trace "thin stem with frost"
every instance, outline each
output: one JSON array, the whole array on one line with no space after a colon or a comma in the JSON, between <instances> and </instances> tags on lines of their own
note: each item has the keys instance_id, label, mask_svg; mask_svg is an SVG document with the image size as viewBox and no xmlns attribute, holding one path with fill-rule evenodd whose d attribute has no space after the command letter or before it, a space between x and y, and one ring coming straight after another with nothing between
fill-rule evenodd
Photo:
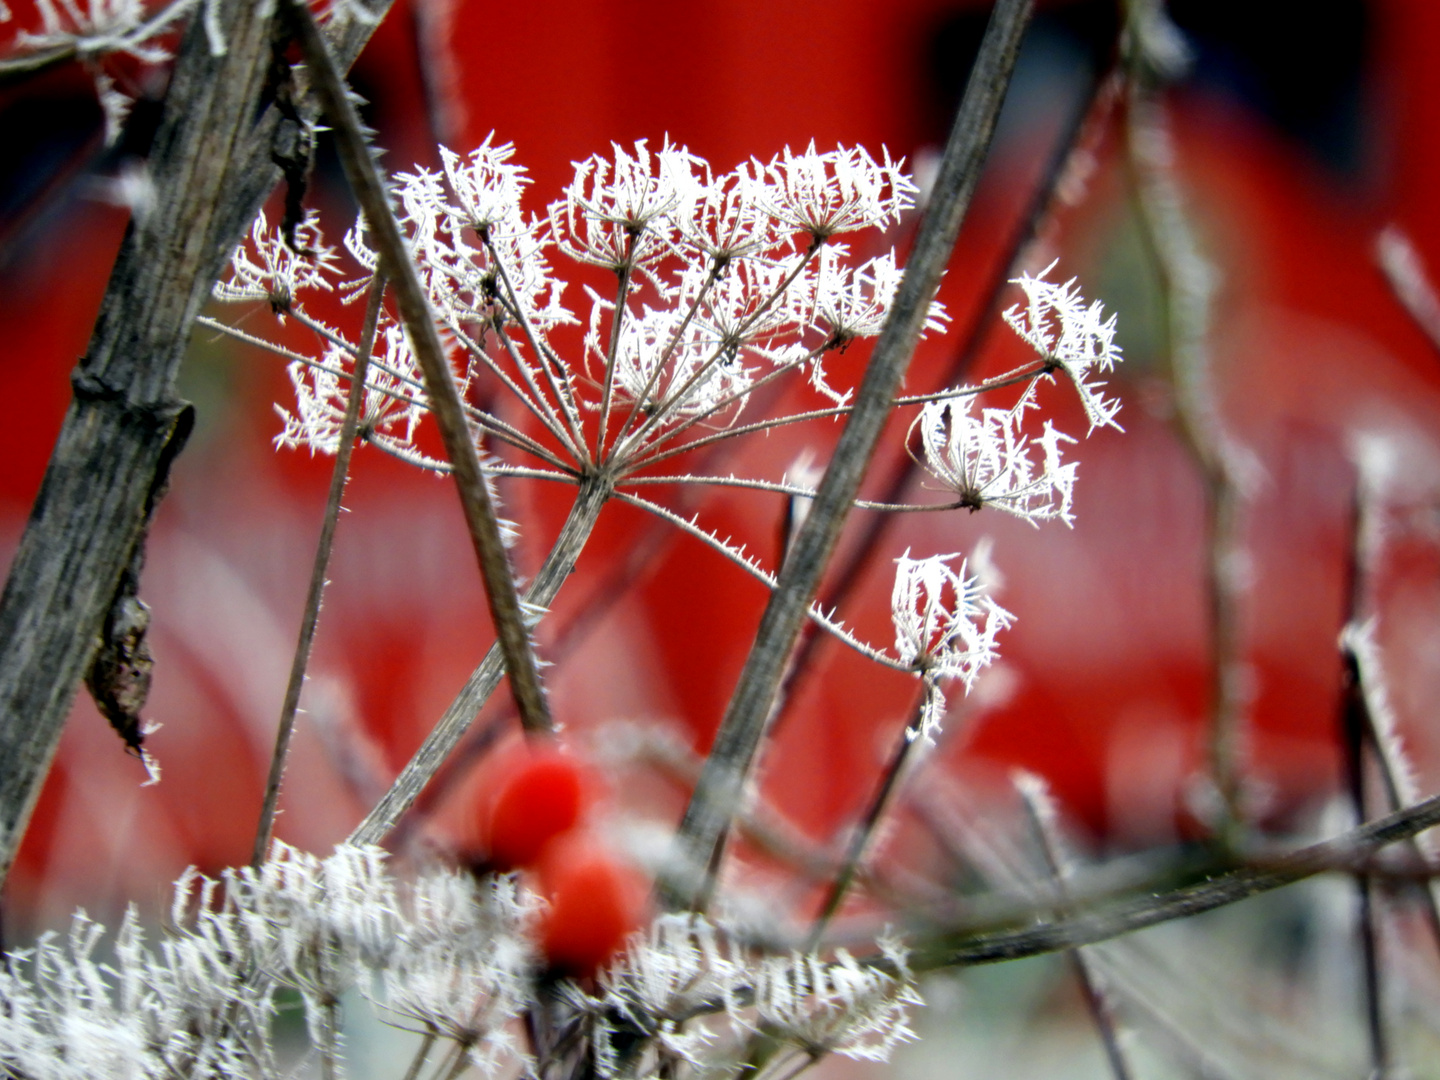
<instances>
[{"instance_id":1,"label":"thin stem with frost","mask_svg":"<svg viewBox=\"0 0 1440 1080\"><path fill-rule=\"evenodd\" d=\"M1240 453L1220 414L1207 340L1217 272L1201 252L1173 166L1172 136L1161 101L1140 70L1132 73L1124 136L1125 156L1143 239L1156 266L1160 282L1180 432L1200 470L1206 490L1206 565L1210 652L1210 769L1217 796L1216 839L1233 847L1241 840L1246 818L1243 766L1247 693L1240 625L1243 587L1239 570L1243 500L1238 474Z\"/></svg>"},{"instance_id":2,"label":"thin stem with frost","mask_svg":"<svg viewBox=\"0 0 1440 1080\"><path fill-rule=\"evenodd\" d=\"M448 757L499 683L504 668L498 644L489 651L384 796L350 835L351 843L378 843L395 825ZM533 607L548 608L572 570L611 492L605 482L589 476L581 481L575 501L557 539L525 594L525 602Z\"/></svg>"},{"instance_id":3,"label":"thin stem with frost","mask_svg":"<svg viewBox=\"0 0 1440 1080\"><path fill-rule=\"evenodd\" d=\"M484 230L480 237L488 252L507 295L506 307L521 328L536 357L536 361L547 381L564 416L571 437L562 440L571 450L579 462L589 465L590 461L579 414L567 385L563 379L557 380L547 359L553 359L548 350L541 347L541 342L516 294L513 284L488 230ZM517 357L516 362L524 373L529 369Z\"/></svg>"},{"instance_id":4,"label":"thin stem with frost","mask_svg":"<svg viewBox=\"0 0 1440 1080\"><path fill-rule=\"evenodd\" d=\"M1077 947L1066 951L1089 1013L1098 1033L1115 1080L1131 1080L1131 1071L1119 1041L1111 1004L1083 950ZM1042 799L1049 803L1048 793L1038 790L1029 784L1017 782L1016 786L1030 826L1045 863L1050 883L1056 897L1059 914L1064 914L1069 905L1065 868L1059 838L1054 835L1053 807L1040 804Z\"/></svg>"},{"instance_id":5,"label":"thin stem with frost","mask_svg":"<svg viewBox=\"0 0 1440 1080\"><path fill-rule=\"evenodd\" d=\"M928 689L922 681L911 720L902 732L877 789L862 819L855 829L839 872L835 876L829 893L811 928L806 946L807 953L818 948L827 925L840 907L859 870L869 844L899 784L915 743L921 741L915 736L921 726Z\"/></svg>"},{"instance_id":6,"label":"thin stem with frost","mask_svg":"<svg viewBox=\"0 0 1440 1080\"><path fill-rule=\"evenodd\" d=\"M698 312L705 297L718 278L726 263L719 259L712 259L710 268L705 279L678 326L671 335L669 343L659 357L641 390L635 394L629 411L616 436L615 445L621 445L642 408L660 378L666 364L678 346L684 333Z\"/></svg>"},{"instance_id":7,"label":"thin stem with frost","mask_svg":"<svg viewBox=\"0 0 1440 1080\"><path fill-rule=\"evenodd\" d=\"M371 286L355 363L350 395L347 401L304 610L281 712L250 863L257 867L265 860L271 839L280 789L325 587L327 570L344 490L346 486L365 393L365 379L375 340L385 287L384 277L377 274Z\"/></svg>"},{"instance_id":8,"label":"thin stem with frost","mask_svg":"<svg viewBox=\"0 0 1440 1080\"><path fill-rule=\"evenodd\" d=\"M788 495L794 498L812 499L815 494L814 490L793 484L755 479L697 474L647 475L638 477L626 477L623 482L625 487L690 484L694 485L727 487ZM966 500L932 504L884 503L857 499L854 503L855 508L894 513L944 511L965 508L970 505Z\"/></svg>"},{"instance_id":9,"label":"thin stem with frost","mask_svg":"<svg viewBox=\"0 0 1440 1080\"><path fill-rule=\"evenodd\" d=\"M366 216L382 267L393 282L400 315L425 378L430 405L455 472L456 488L466 517L484 583L489 608L523 727L529 732L550 732L553 726L499 526L464 411L429 304L350 94L308 7L299 0L284 0L281 8L297 38L324 113L334 125L336 146L350 185Z\"/></svg>"},{"instance_id":10,"label":"thin stem with frost","mask_svg":"<svg viewBox=\"0 0 1440 1080\"><path fill-rule=\"evenodd\" d=\"M677 390L636 429L622 446L617 445L616 456L629 457L637 447L641 446L649 432L669 416L667 406L683 404L690 392L712 373L716 365L722 362L726 356L727 346L723 341ZM765 300L741 324L731 337L737 342L743 342L745 334L781 297L823 244L823 240L816 240L809 245L794 269L786 275ZM679 425L676 431L684 430L694 422L694 417ZM713 407L701 415L712 415L716 411ZM746 393L758 386L758 381Z\"/></svg>"},{"instance_id":11,"label":"thin stem with frost","mask_svg":"<svg viewBox=\"0 0 1440 1080\"><path fill-rule=\"evenodd\" d=\"M1034 0L1000 0L992 14L905 271L869 364L854 407L810 511L800 529L764 615L749 656L679 830L680 864L710 868L697 891L662 883L662 891L672 906L702 908L707 905L731 820L762 739L787 660L889 414L890 403L904 375L978 179Z\"/></svg>"},{"instance_id":12,"label":"thin stem with frost","mask_svg":"<svg viewBox=\"0 0 1440 1080\"><path fill-rule=\"evenodd\" d=\"M1363 978L1363 1007L1370 1054L1372 1076L1385 1077L1389 1066L1389 1044L1383 1012L1383 995L1379 951L1378 916L1375 900L1375 884L1363 870L1354 875L1358 902L1357 923ZM1359 682L1359 669L1352 656L1347 658L1342 717L1346 793L1358 823L1366 820L1367 794L1365 748L1368 735L1364 701Z\"/></svg>"},{"instance_id":13,"label":"thin stem with frost","mask_svg":"<svg viewBox=\"0 0 1440 1080\"><path fill-rule=\"evenodd\" d=\"M668 522L675 527L701 541L772 591L778 587L777 578L737 549L733 548L694 522L647 499L617 489L612 495L616 500L646 511ZM869 660L897 671L912 672L911 666L860 640L833 618L812 605L806 614L814 623Z\"/></svg>"},{"instance_id":14,"label":"thin stem with frost","mask_svg":"<svg viewBox=\"0 0 1440 1080\"><path fill-rule=\"evenodd\" d=\"M493 328L497 338L534 393L528 395L478 342L454 326L450 330L471 355L485 365L558 442L571 454L573 460L579 461L583 458L547 399L540 393L529 373L529 367L523 361L511 340L497 323ZM561 460L553 454L543 451L538 455L558 465Z\"/></svg>"},{"instance_id":15,"label":"thin stem with frost","mask_svg":"<svg viewBox=\"0 0 1440 1080\"><path fill-rule=\"evenodd\" d=\"M807 421L848 416L854 411L854 405L841 405L782 416L727 428L684 444L664 449L658 448L627 461L627 469L638 470L729 438L760 431L766 431ZM896 407L952 398L971 397L990 391L1034 381L1051 373L1055 367L1053 360L1041 360L979 384L952 388L930 394L896 397L890 403ZM757 380L756 387L771 380L778 370ZM674 431L666 436L673 437Z\"/></svg>"},{"instance_id":16,"label":"thin stem with frost","mask_svg":"<svg viewBox=\"0 0 1440 1080\"><path fill-rule=\"evenodd\" d=\"M437 1037L435 1031L427 1031L423 1035L419 1046L402 1080L416 1080L428 1057Z\"/></svg>"},{"instance_id":17,"label":"thin stem with frost","mask_svg":"<svg viewBox=\"0 0 1440 1080\"><path fill-rule=\"evenodd\" d=\"M1140 929L1214 910L1259 894L1287 886L1325 872L1353 872L1354 866L1382 849L1440 825L1440 798L1440 794L1337 836L1256 865L1205 874L1196 883L1173 888L1138 886L1119 896L1082 898L1086 905L1071 916L1037 920L1035 910L1017 912L998 926L957 927L917 948L910 958L913 971L920 972L946 967L1002 962L1100 942Z\"/></svg>"},{"instance_id":18,"label":"thin stem with frost","mask_svg":"<svg viewBox=\"0 0 1440 1080\"><path fill-rule=\"evenodd\" d=\"M800 357L787 361L745 387L719 398L700 412L686 418L672 429L665 432L656 442L656 446L671 441L690 428L722 412L737 402L747 401L763 387L817 359L832 347L833 341L827 337L826 341L809 350ZM638 468L657 458L642 454L626 461L626 469ZM706 375L712 370L715 362L713 357L702 370ZM740 433L736 428L726 428L724 434L733 435ZM670 399L678 403L683 403L683 397L678 393ZM686 386L686 391L697 380L691 380ZM635 447L640 446L638 432Z\"/></svg>"},{"instance_id":19,"label":"thin stem with frost","mask_svg":"<svg viewBox=\"0 0 1440 1080\"><path fill-rule=\"evenodd\" d=\"M613 312L610 338L604 359L605 367L597 428L595 456L596 461L604 461L607 430L609 421L619 343L627 310L627 304L634 267L633 263L639 234L644 229L640 228L627 228L627 258L617 271L619 278Z\"/></svg>"},{"instance_id":20,"label":"thin stem with frost","mask_svg":"<svg viewBox=\"0 0 1440 1080\"><path fill-rule=\"evenodd\" d=\"M496 439L543 460L559 469L573 471L571 465L518 429L489 413L466 404L465 410L468 421ZM353 379L351 371L333 367L263 338L205 316L198 316L197 323L224 335L345 381ZM423 384L372 356L370 366L423 392ZM434 465L422 463L418 458L408 457L381 443L370 440L371 444L394 456L431 471ZM407 405L413 404L412 399L387 387L372 385L366 388ZM338 346L353 357L356 349L337 335Z\"/></svg>"}]
</instances>

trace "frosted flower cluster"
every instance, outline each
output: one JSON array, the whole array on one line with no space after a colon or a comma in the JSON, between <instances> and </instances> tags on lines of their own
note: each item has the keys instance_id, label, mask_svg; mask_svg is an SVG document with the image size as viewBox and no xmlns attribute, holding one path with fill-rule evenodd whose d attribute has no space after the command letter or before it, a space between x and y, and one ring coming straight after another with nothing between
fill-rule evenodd
<instances>
[{"instance_id":1,"label":"frosted flower cluster","mask_svg":"<svg viewBox=\"0 0 1440 1080\"><path fill-rule=\"evenodd\" d=\"M477 1064L491 1065L512 1054L508 1024L531 1001L533 960L529 942L532 905L508 876L485 883L448 871L428 875L404 889L388 875L381 849L344 845L324 860L278 844L263 867L228 871L218 882L189 871L177 884L170 925L154 943L147 941L132 908L116 934L113 964L98 959L105 930L79 912L67 936L45 935L33 947L9 953L0 969L0 1072L39 1080L200 1076L247 1078L280 1075L271 1040L277 987L292 987L303 999L312 1043L324 1056L338 1052L337 1001L351 988L376 998L377 1004L443 1038L456 1039Z\"/></svg>"},{"instance_id":2,"label":"frosted flower cluster","mask_svg":"<svg viewBox=\"0 0 1440 1080\"><path fill-rule=\"evenodd\" d=\"M945 701L939 682L957 678L969 689L980 672L997 658L996 635L1011 624L1014 617L981 590L975 578L966 576L966 563L962 560L958 571L949 564L961 556L954 554L912 559L908 550L898 560L891 600L896 652L902 662L917 672L925 683L926 695L919 720L910 732L910 737L932 741L945 716Z\"/></svg>"},{"instance_id":3,"label":"frosted flower cluster","mask_svg":"<svg viewBox=\"0 0 1440 1080\"><path fill-rule=\"evenodd\" d=\"M1068 525L1074 523L1071 511L1076 464L1061 461L1061 444L1076 441L1057 431L1048 420L1039 438L1031 439L1020 429L1030 402L1027 398L1011 409L984 408L977 415L972 411L973 397L943 399L927 403L914 424L919 429L926 468L956 496L960 505L973 511L988 505L1034 523L1057 518ZM1038 461L1032 451L1039 448Z\"/></svg>"},{"instance_id":4,"label":"frosted flower cluster","mask_svg":"<svg viewBox=\"0 0 1440 1080\"><path fill-rule=\"evenodd\" d=\"M247 243L242 243L231 258L231 275L215 285L213 294L217 300L228 302L264 301L281 317L287 314L298 295L306 291L333 291L337 262L336 252L321 242L317 216L312 210L295 226L293 244L288 244L262 212L254 221Z\"/></svg>"},{"instance_id":5,"label":"frosted flower cluster","mask_svg":"<svg viewBox=\"0 0 1440 1080\"><path fill-rule=\"evenodd\" d=\"M201 6L212 49L223 52L223 43L215 14L216 0L173 0L157 7L142 0L34 0L33 9L41 20L37 29L21 29L14 42L20 54L67 49L84 62L92 78L105 121L105 144L115 145L134 101L120 90L101 62L108 55L124 56L140 64L159 65L171 59L162 38L197 6ZM7 5L0 1L0 24L13 17Z\"/></svg>"},{"instance_id":6,"label":"frosted flower cluster","mask_svg":"<svg viewBox=\"0 0 1440 1080\"><path fill-rule=\"evenodd\" d=\"M423 396L418 365L399 326L387 325L381 335L384 351L370 360L374 373L368 374L359 419L360 436L401 456L420 453L413 448L416 430L427 409ZM349 359L344 350L331 345L319 366L296 361L287 368L297 396L293 414L277 404L275 408L285 426L275 440L277 446L308 447L312 452L337 453L347 402L349 385L342 384L341 373ZM423 461L434 468L441 463Z\"/></svg>"},{"instance_id":7,"label":"frosted flower cluster","mask_svg":"<svg viewBox=\"0 0 1440 1080\"><path fill-rule=\"evenodd\" d=\"M700 914L662 915L647 931L634 937L624 955L602 974L597 994L580 1003L591 1016L596 1062L601 1075L616 1075L620 1047L640 1036L654 1040L662 1050L701 1070L740 1054L748 1038L760 1031L817 1058L831 1052L865 1060L886 1061L895 1046L914 1037L908 1023L908 1009L920 1002L898 943L882 939L880 954L896 974L859 962L842 949L829 961L814 954L760 955L739 945L722 926Z\"/></svg>"},{"instance_id":8,"label":"frosted flower cluster","mask_svg":"<svg viewBox=\"0 0 1440 1080\"><path fill-rule=\"evenodd\" d=\"M700 423L712 430L735 424L756 384L792 374L805 378L828 403L844 404L849 390L831 386L824 369L824 354L880 332L902 273L892 253L858 261L835 236L894 224L911 207L915 190L897 162L855 149L788 151L769 162L752 161L721 175L683 146L639 143L580 161L563 197L538 214L522 208L529 178L514 160L514 147L490 139L467 156L441 149L442 167L397 177L401 219L434 310L447 331L460 370L488 371L543 429L535 434L493 414L476 420L486 434L563 471L602 463L618 482ZM336 348L319 363L344 379L353 347L306 312L298 297L335 290L335 258L306 221L293 252L261 222L233 259L230 276L214 290L221 301L268 303L277 312L317 325ZM343 405L339 383L296 372L297 408L288 412L282 443L329 450L335 444L330 416ZM584 280L585 317L576 316L553 264L558 259L613 272L619 288L606 295ZM415 393L384 381L384 365L372 379L397 402L382 414L391 429L413 434ZM354 296L376 265L359 226L345 243L363 278L340 289ZM580 349L563 327L585 325ZM943 326L943 312L935 306L926 328Z\"/></svg>"},{"instance_id":9,"label":"frosted flower cluster","mask_svg":"<svg viewBox=\"0 0 1440 1080\"><path fill-rule=\"evenodd\" d=\"M1120 348L1115 344L1115 318L1113 314L1106 318L1101 302L1087 303L1080 294L1073 279L1060 285L1044 279L1053 264L1037 276L1024 274L1014 282L1024 291L1027 303L1009 308L1003 315L1007 323L1041 355L1053 361L1070 377L1078 392L1093 431L1096 427L1109 426L1121 430L1115 418L1119 410L1119 401L1102 393L1106 384L1096 379L1097 373L1109 372L1121 358Z\"/></svg>"},{"instance_id":10,"label":"frosted flower cluster","mask_svg":"<svg viewBox=\"0 0 1440 1080\"><path fill-rule=\"evenodd\" d=\"M132 908L114 937L113 962L103 961L105 929L78 912L67 936L45 935L31 948L8 953L0 967L0 1073L37 1079L202 1077L245 1078L283 1075L272 1041L278 987L299 991L313 1047L337 1069L340 1063L339 1000L352 989L369 998L389 1022L453 1044L453 1058L493 1076L531 1063L516 1039L516 1020L540 1000L532 941L536 902L511 875L478 879L452 871L431 872L406 887L390 876L379 848L343 845L324 860L278 843L265 865L226 872L219 881L188 871L177 884L169 925L149 942ZM726 1035L732 1057L759 1030L814 1055L831 1052L881 1061L896 1043L912 1037L905 1017L918 998L898 944L882 941L881 966L862 964L843 951L832 961L812 955L762 956L736 943L721 927L700 915L661 916L589 987L565 980L548 991L552 1006L587 1027L597 1076L621 1075L621 1057L646 1044L703 1072Z\"/></svg>"}]
</instances>

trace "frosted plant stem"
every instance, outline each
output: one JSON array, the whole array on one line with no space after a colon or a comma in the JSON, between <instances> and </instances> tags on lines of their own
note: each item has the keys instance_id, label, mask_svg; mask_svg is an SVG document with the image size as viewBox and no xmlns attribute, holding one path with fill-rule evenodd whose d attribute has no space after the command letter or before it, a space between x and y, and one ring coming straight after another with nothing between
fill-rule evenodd
<instances>
[{"instance_id":1,"label":"frosted plant stem","mask_svg":"<svg viewBox=\"0 0 1440 1080\"><path fill-rule=\"evenodd\" d=\"M1131 886L1121 896L1085 898L1085 906L1067 917L1037 919L1033 909L1005 920L1005 925L957 927L917 947L910 956L910 968L918 973L945 967L999 962L1050 953L1108 940L1133 931L1206 912L1328 872L1353 872L1354 867L1388 846L1408 840L1440 824L1440 795L1436 795L1335 837L1258 864L1204 874L1198 882L1178 887ZM875 962L883 970L891 970L884 962Z\"/></svg>"},{"instance_id":2,"label":"frosted plant stem","mask_svg":"<svg viewBox=\"0 0 1440 1080\"><path fill-rule=\"evenodd\" d=\"M1098 1033L1115 1080L1131 1080L1132 1072L1120 1045L1111 1004L1083 950L1077 947L1066 951L1066 955L1073 969L1089 1013ZM1051 814L1037 803L1038 793L1025 784L1017 784L1028 821L1044 860L1051 885L1059 907L1058 914L1063 914L1070 906L1059 839L1055 836Z\"/></svg>"},{"instance_id":3,"label":"frosted plant stem","mask_svg":"<svg viewBox=\"0 0 1440 1080\"><path fill-rule=\"evenodd\" d=\"M556 435L571 451L575 458L583 463L590 463L582 426L572 398L562 381L556 379L548 354L541 346L539 339L516 293L508 272L493 242L490 232L487 228L480 236L504 287L510 312L517 322L535 354L535 362L540 368L555 399L556 405L563 414L569 437L557 430ZM534 382L529 368L515 352L513 346L497 322L496 329L522 376L531 387L537 400L544 403L544 396Z\"/></svg>"},{"instance_id":4,"label":"frosted plant stem","mask_svg":"<svg viewBox=\"0 0 1440 1080\"><path fill-rule=\"evenodd\" d=\"M826 900L810 931L806 946L807 953L818 948L825 929L841 905L860 868L867 848L901 780L917 738L913 735L921 726L928 688L922 679L912 717L900 737L879 785L864 817L854 831L840 870L836 875Z\"/></svg>"},{"instance_id":5,"label":"frosted plant stem","mask_svg":"<svg viewBox=\"0 0 1440 1080\"><path fill-rule=\"evenodd\" d=\"M1365 748L1370 747L1379 773L1384 796L1390 810L1400 810L1404 804L1397 779L1367 700L1361 660L1348 634L1341 637L1342 679L1342 739L1347 789L1357 821L1364 822L1368 798ZM1390 1051L1384 1016L1383 974L1380 966L1379 937L1375 899L1376 880L1362 870L1354 875L1358 901L1357 920L1364 985L1364 1012L1371 1059L1371 1076L1385 1078L1390 1067ZM1358 486L1354 503L1352 538L1347 569L1349 578L1345 626L1359 625L1367 583L1361 555L1365 532L1374 530L1366 518L1374 509L1366 506L1363 483ZM1428 927L1440 945L1440 917L1430 883L1421 886ZM1413 840L1409 846L1423 864L1425 854Z\"/></svg>"},{"instance_id":6,"label":"frosted plant stem","mask_svg":"<svg viewBox=\"0 0 1440 1080\"><path fill-rule=\"evenodd\" d=\"M1246 734L1247 682L1240 625L1243 587L1241 522L1242 496L1238 480L1239 452L1220 415L1207 339L1216 272L1200 250L1174 169L1172 138L1163 107L1154 90L1142 87L1143 74L1133 74L1126 128L1126 152L1143 236L1156 265L1163 295L1169 356L1181 434L1200 470L1206 491L1206 565L1211 663L1210 696L1210 769L1217 799L1214 833L1221 845L1239 851L1245 826L1243 766Z\"/></svg>"},{"instance_id":7,"label":"frosted plant stem","mask_svg":"<svg viewBox=\"0 0 1440 1080\"><path fill-rule=\"evenodd\" d=\"M429 403L453 467L455 483L476 552L489 607L522 725L529 732L549 732L553 727L496 515L457 387L426 296L350 94L308 7L300 0L283 0L281 9L298 40L324 113L334 125L336 146L349 183L364 212L385 274L392 280L400 315L424 378Z\"/></svg>"},{"instance_id":8,"label":"frosted plant stem","mask_svg":"<svg viewBox=\"0 0 1440 1080\"><path fill-rule=\"evenodd\" d=\"M619 279L612 319L611 332L605 359L605 368L597 428L595 458L597 462L604 462L607 430L609 423L617 357L633 272L633 259L639 232L630 232L627 241L627 261L618 272Z\"/></svg>"},{"instance_id":9,"label":"frosted plant stem","mask_svg":"<svg viewBox=\"0 0 1440 1080\"><path fill-rule=\"evenodd\" d=\"M384 277L377 274L371 287L359 346L356 353L350 392L342 425L308 591L280 718L250 863L257 867L264 862L273 833L274 819L285 766L324 592L328 565L365 397L365 383L383 301Z\"/></svg>"},{"instance_id":10,"label":"frosted plant stem","mask_svg":"<svg viewBox=\"0 0 1440 1080\"><path fill-rule=\"evenodd\" d=\"M672 334L666 348L656 361L646 382L639 392L635 394L629 411L616 436L615 445L622 445L627 435L660 378L667 363L677 347L725 265L721 260L712 259L709 271L701 287L690 304L680 324Z\"/></svg>"},{"instance_id":11,"label":"frosted plant stem","mask_svg":"<svg viewBox=\"0 0 1440 1080\"><path fill-rule=\"evenodd\" d=\"M668 394L667 400L641 423L622 444L618 439L614 456L629 462L643 444L646 437L655 427L669 418L673 407L682 406L693 389L703 383L726 356L727 348L723 343L716 347L710 356L688 378L679 388ZM745 333L774 305L809 263L824 242L817 239L808 246L802 258L797 264L735 332L733 337L743 343ZM719 406L712 406L700 415L689 418L666 436L672 438L704 417L713 414ZM731 397L743 397L755 391L768 378L751 385L746 392ZM816 355L825 350L816 350Z\"/></svg>"},{"instance_id":12,"label":"frosted plant stem","mask_svg":"<svg viewBox=\"0 0 1440 1080\"><path fill-rule=\"evenodd\" d=\"M436 1034L432 1031L425 1034L402 1080L417 1080L419 1074L424 1065L437 1038Z\"/></svg>"},{"instance_id":13,"label":"frosted plant stem","mask_svg":"<svg viewBox=\"0 0 1440 1080\"><path fill-rule=\"evenodd\" d=\"M980 174L1033 0L999 0L992 14L908 262L890 313L875 346L852 413L842 433L809 515L800 529L763 617L750 653L680 827L677 865L708 867L697 887L662 881L661 890L669 906L703 909L708 903L728 829L767 726L786 663L890 412L890 402L902 380Z\"/></svg>"},{"instance_id":14,"label":"frosted plant stem","mask_svg":"<svg viewBox=\"0 0 1440 1080\"><path fill-rule=\"evenodd\" d=\"M337 1076L336 1034L338 1029L338 1004L332 1001L327 1001L324 1007L325 1017L324 1045L321 1049L321 1060L322 1080L336 1080Z\"/></svg>"},{"instance_id":15,"label":"frosted plant stem","mask_svg":"<svg viewBox=\"0 0 1440 1080\"><path fill-rule=\"evenodd\" d=\"M1383 1000L1374 881L1363 868L1354 874L1358 902L1357 927L1360 943L1364 993L1363 1005L1371 1060L1371 1077L1387 1076L1389 1065L1389 1047L1383 1013ZM1359 680L1359 668L1348 656L1345 677L1342 739L1345 753L1346 789L1358 823L1366 820L1367 791L1365 748L1369 726Z\"/></svg>"},{"instance_id":16,"label":"frosted plant stem","mask_svg":"<svg viewBox=\"0 0 1440 1080\"><path fill-rule=\"evenodd\" d=\"M844 405L795 413L722 429L714 433L668 449L655 449L625 460L626 472L644 468L718 442L759 431L765 431L818 419L824 419L850 415L854 410L854 406ZM956 387L931 394L895 398L891 403L893 408L941 399L970 397L992 390L1029 382L1051 373L1055 368L1053 361L1041 360L995 379L971 386ZM769 373L754 383L752 389L760 387L824 352L824 348L818 348L803 360ZM672 440L677 433L692 426L693 417L665 434L666 441ZM727 405L744 395L732 395ZM706 416L713 414L713 408L706 411Z\"/></svg>"},{"instance_id":17,"label":"frosted plant stem","mask_svg":"<svg viewBox=\"0 0 1440 1080\"><path fill-rule=\"evenodd\" d=\"M498 645L492 647L382 799L351 834L350 843L379 843L400 819L453 750L497 686L504 670ZM548 608L570 574L611 492L607 483L592 477L582 480L577 496L557 539L524 597L527 604Z\"/></svg>"}]
</instances>

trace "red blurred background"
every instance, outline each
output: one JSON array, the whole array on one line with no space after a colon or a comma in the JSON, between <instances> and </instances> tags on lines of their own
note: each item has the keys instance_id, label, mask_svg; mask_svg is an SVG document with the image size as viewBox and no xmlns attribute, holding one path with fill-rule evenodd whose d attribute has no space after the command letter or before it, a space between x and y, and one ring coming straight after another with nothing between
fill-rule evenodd
<instances>
[{"instance_id":1,"label":"red blurred background","mask_svg":"<svg viewBox=\"0 0 1440 1080\"><path fill-rule=\"evenodd\" d=\"M1169 95L1181 177L1198 234L1221 276L1211 342L1228 423L1262 468L1242 514L1250 567L1241 627L1250 680L1247 774L1271 827L1295 822L1334 793L1339 776L1337 635L1346 609L1357 437L1379 431L1404 444L1385 561L1372 593L1401 730L1425 778L1439 748L1429 709L1440 686L1435 497L1440 488L1440 357L1392 296L1372 254L1379 229L1397 223L1433 267L1440 267L1440 72L1429 58L1440 35L1440 7L1426 0L1310 3L1185 0L1171 5L1196 54L1193 74ZM1102 846L1167 844L1185 833L1205 759L1208 689L1203 484L1175 428L1154 272L1144 257L1115 131L1102 132L1087 190L1047 219L1042 256L1119 316L1124 436L1107 430L1080 444L1075 528L1030 526L991 514L910 515L887 525L862 563L841 614L872 642L889 643L888 599L895 555L967 552L988 535L1015 625L1002 642L1003 668L961 709L916 791L997 791L1015 765L1046 775L1066 811ZM493 130L531 170L534 209L557 197L575 161L619 143L670 136L722 169L806 144L884 146L920 167L937 152L984 23L985 5L947 0L657 1L567 0L499 8L469 0L399 0L353 72L393 170L437 164L436 141L466 151ZM199 331L181 381L200 418L153 531L143 592L154 609L153 747L165 779L151 788L82 693L7 891L7 928L58 924L78 902L100 911L132 898L156 901L186 863L213 869L247 859L330 465L271 445L290 386L279 363ZM343 838L441 713L490 641L478 580L449 486L364 449L357 456L279 826L280 837L318 851ZM164 77L136 72L137 107L121 146L106 151L89 78L77 65L0 87L0 365L13 401L0 472L0 544L12 551L40 479L125 221L114 182L143 149ZM541 633L558 665L546 675L569 736L616 752L615 720L666 728L704 752L763 609L764 591L697 543L612 507ZM953 327L921 344L908 389L945 385L1058 143L1113 58L1117 16L1108 3L1041 3L979 194L942 292ZM798 676L761 767L761 796L817 843L832 842L863 808L906 717L912 686L827 642ZM775 496L677 491L671 502L775 562L784 507ZM823 423L737 444L713 468L776 478L808 449L824 452L837 430ZM533 572L565 510L562 494L516 483L502 490L523 531L519 564ZM457 766L422 805L433 836L465 837L482 774ZM675 821L685 791L655 771L637 767L609 785L615 808ZM311 198L336 240L354 215L334 162L323 149ZM986 335L968 376L1008 369L1023 347L1004 329ZM1059 427L1083 430L1078 406L1051 393ZM867 352L858 345L835 363L836 382L859 371ZM901 420L876 473L903 461ZM498 694L479 725L505 721ZM12 31L33 14L18 3Z\"/></svg>"}]
</instances>

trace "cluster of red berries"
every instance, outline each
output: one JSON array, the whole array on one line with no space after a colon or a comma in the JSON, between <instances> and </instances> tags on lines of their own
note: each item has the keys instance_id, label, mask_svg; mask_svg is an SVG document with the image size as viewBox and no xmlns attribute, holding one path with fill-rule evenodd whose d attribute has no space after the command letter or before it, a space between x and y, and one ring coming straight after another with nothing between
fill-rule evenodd
<instances>
[{"instance_id":1,"label":"cluster of red berries","mask_svg":"<svg viewBox=\"0 0 1440 1080\"><path fill-rule=\"evenodd\" d=\"M586 976L608 961L642 923L648 888L639 873L620 858L595 829L594 814L603 794L603 785L593 769L573 753L548 740L518 740L492 753L484 768L479 824L485 863L492 869L524 871L547 902L540 929L540 942L548 965L556 972Z\"/></svg>"}]
</instances>

